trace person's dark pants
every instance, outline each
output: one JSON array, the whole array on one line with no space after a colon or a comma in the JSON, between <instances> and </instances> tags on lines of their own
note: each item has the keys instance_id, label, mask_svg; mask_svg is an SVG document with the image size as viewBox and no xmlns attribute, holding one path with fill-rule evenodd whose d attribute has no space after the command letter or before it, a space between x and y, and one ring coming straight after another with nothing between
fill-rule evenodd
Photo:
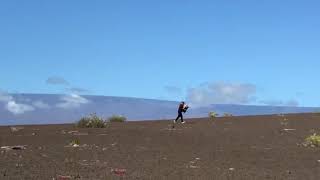
<instances>
[{"instance_id":1,"label":"person's dark pants","mask_svg":"<svg viewBox=\"0 0 320 180\"><path fill-rule=\"evenodd\" d=\"M183 115L181 111L178 111L178 115L175 121L176 121L180 118L181 118L181 122L185 121L183 119Z\"/></svg>"}]
</instances>

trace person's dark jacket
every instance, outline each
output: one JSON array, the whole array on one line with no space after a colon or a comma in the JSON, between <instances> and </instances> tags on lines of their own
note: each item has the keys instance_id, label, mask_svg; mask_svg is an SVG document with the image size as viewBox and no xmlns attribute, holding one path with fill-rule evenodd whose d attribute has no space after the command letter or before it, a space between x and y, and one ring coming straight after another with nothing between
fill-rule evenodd
<instances>
[{"instance_id":1,"label":"person's dark jacket","mask_svg":"<svg viewBox=\"0 0 320 180\"><path fill-rule=\"evenodd\" d=\"M178 113L179 111L180 113L184 111L184 104L182 103L181 102L178 109Z\"/></svg>"}]
</instances>

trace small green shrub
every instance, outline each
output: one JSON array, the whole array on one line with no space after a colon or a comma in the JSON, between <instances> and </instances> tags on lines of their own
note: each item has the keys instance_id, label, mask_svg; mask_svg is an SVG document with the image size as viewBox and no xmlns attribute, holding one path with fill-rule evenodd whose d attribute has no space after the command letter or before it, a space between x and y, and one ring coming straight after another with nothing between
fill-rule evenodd
<instances>
[{"instance_id":1,"label":"small green shrub","mask_svg":"<svg viewBox=\"0 0 320 180\"><path fill-rule=\"evenodd\" d=\"M315 147L320 147L320 135L314 134L310 136L305 139L305 144L306 146Z\"/></svg>"},{"instance_id":2,"label":"small green shrub","mask_svg":"<svg viewBox=\"0 0 320 180\"><path fill-rule=\"evenodd\" d=\"M127 120L126 117L119 115L115 115L111 116L108 120L110 122L125 122Z\"/></svg>"},{"instance_id":3,"label":"small green shrub","mask_svg":"<svg viewBox=\"0 0 320 180\"><path fill-rule=\"evenodd\" d=\"M219 115L217 113L213 112L209 112L209 117L212 121L213 120Z\"/></svg>"},{"instance_id":4,"label":"small green shrub","mask_svg":"<svg viewBox=\"0 0 320 180\"><path fill-rule=\"evenodd\" d=\"M224 117L232 117L234 116L230 113L224 113Z\"/></svg>"},{"instance_id":5,"label":"small green shrub","mask_svg":"<svg viewBox=\"0 0 320 180\"><path fill-rule=\"evenodd\" d=\"M107 122L101 118L99 117L94 113L95 114L88 115L90 116L82 117L76 124L76 126L80 128L106 128L107 126Z\"/></svg>"},{"instance_id":6,"label":"small green shrub","mask_svg":"<svg viewBox=\"0 0 320 180\"><path fill-rule=\"evenodd\" d=\"M284 118L280 120L280 124L283 126L287 126L289 123L289 122L287 118Z\"/></svg>"},{"instance_id":7,"label":"small green shrub","mask_svg":"<svg viewBox=\"0 0 320 180\"><path fill-rule=\"evenodd\" d=\"M80 145L80 142L77 138L76 140L72 140L70 143L71 146L78 145Z\"/></svg>"}]
</instances>

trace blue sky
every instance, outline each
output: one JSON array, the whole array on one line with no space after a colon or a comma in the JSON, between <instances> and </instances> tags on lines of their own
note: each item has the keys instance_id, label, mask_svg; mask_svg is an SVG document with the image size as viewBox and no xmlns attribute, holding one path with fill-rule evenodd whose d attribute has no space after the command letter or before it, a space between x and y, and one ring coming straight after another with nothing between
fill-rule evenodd
<instances>
[{"instance_id":1,"label":"blue sky","mask_svg":"<svg viewBox=\"0 0 320 180\"><path fill-rule=\"evenodd\" d=\"M294 104L302 106L320 106L320 86L318 74L320 63L320 2L315 0L294 1L280 0L257 1L253 0L222 1L208 0L199 1L183 0L163 0L159 1L141 0L115 1L103 0L99 1L63 0L50 1L40 0L21 1L11 0L2 0L0 4L0 90L12 93L68 93L67 88L78 88L89 90L85 94L138 97L175 100L183 99L201 103L271 104L278 105ZM49 78L63 80L67 83L48 83Z\"/></svg>"}]
</instances>

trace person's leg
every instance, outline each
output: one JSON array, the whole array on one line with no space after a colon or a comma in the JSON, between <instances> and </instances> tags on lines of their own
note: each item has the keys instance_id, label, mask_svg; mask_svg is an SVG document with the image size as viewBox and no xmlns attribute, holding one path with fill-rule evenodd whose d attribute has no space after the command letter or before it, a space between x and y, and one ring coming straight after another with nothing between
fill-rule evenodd
<instances>
[{"instance_id":1,"label":"person's leg","mask_svg":"<svg viewBox=\"0 0 320 180\"><path fill-rule=\"evenodd\" d=\"M175 124L180 117L180 112L178 112L178 115L174 121Z\"/></svg>"},{"instance_id":2,"label":"person's leg","mask_svg":"<svg viewBox=\"0 0 320 180\"><path fill-rule=\"evenodd\" d=\"M183 114L181 112L181 122L184 123Z\"/></svg>"},{"instance_id":3,"label":"person's leg","mask_svg":"<svg viewBox=\"0 0 320 180\"><path fill-rule=\"evenodd\" d=\"M177 121L180 117L182 123L183 121L183 117L182 112L178 112L178 114Z\"/></svg>"}]
</instances>

